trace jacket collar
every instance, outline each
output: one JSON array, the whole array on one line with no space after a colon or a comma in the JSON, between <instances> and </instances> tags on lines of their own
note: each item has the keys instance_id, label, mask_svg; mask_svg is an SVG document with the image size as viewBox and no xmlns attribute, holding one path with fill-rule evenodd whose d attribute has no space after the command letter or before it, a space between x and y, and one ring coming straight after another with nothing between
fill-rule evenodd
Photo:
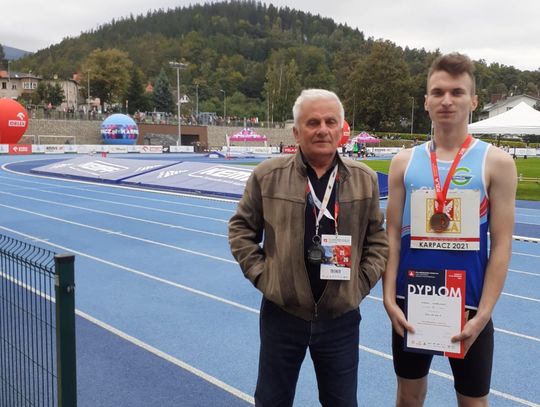
<instances>
[{"instance_id":1,"label":"jacket collar","mask_svg":"<svg viewBox=\"0 0 540 407\"><path fill-rule=\"evenodd\" d=\"M296 155L294 160L296 169L302 177L307 177L307 166L305 158L302 153L299 147L297 147ZM348 178L350 174L349 170L347 166L342 159L336 150L336 154L333 162L337 162L339 176L342 181Z\"/></svg>"}]
</instances>

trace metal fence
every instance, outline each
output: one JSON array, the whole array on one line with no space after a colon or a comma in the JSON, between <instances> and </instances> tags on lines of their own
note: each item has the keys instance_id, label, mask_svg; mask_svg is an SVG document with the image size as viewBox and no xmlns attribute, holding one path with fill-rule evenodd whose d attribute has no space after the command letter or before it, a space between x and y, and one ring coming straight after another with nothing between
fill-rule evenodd
<instances>
[{"instance_id":1,"label":"metal fence","mask_svg":"<svg viewBox=\"0 0 540 407\"><path fill-rule=\"evenodd\" d=\"M16 239L0 234L0 406L11 407L34 406L45 407L76 407L75 309L74 304L74 255L57 255L50 251Z\"/></svg>"},{"instance_id":2,"label":"metal fence","mask_svg":"<svg viewBox=\"0 0 540 407\"><path fill-rule=\"evenodd\" d=\"M94 121L101 122L111 115L117 113L127 114L123 111L119 112L110 111L106 113L100 113L97 111L67 110L59 109L48 109L42 106L30 105L26 106L30 119L61 120ZM210 119L202 118L198 119L194 116L183 116L181 120L181 125L233 127L266 128L285 128L287 124L286 122L255 120L245 117L228 117L225 119L217 116ZM130 115L137 123L178 125L178 117L173 114L156 114L156 112L146 112Z\"/></svg>"}]
</instances>

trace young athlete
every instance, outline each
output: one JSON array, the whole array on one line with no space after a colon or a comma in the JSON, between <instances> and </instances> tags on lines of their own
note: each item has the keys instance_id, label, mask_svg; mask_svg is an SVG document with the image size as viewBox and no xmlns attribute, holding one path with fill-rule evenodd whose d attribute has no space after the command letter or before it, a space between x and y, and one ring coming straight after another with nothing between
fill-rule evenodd
<instances>
[{"instance_id":1,"label":"young athlete","mask_svg":"<svg viewBox=\"0 0 540 407\"><path fill-rule=\"evenodd\" d=\"M462 331L451 338L452 342L463 341L465 352L465 359L449 358L454 377L458 406L487 406L493 355L493 326L491 315L503 287L511 254L512 231L514 222L514 205L517 180L515 164L510 155L468 135L467 129L469 115L477 106L473 64L467 56L454 53L438 57L433 63L428 73L425 106L434 125L433 139L429 142L400 152L392 161L389 173L389 196L387 210L387 227L390 249L386 271L383 277L384 305L393 326L392 346L395 372L397 376L397 406L422 406L427 392L427 377L433 355L404 351L404 331L414 333L415 327L408 322L404 311L406 271L439 269L466 270L466 322Z\"/></svg>"}]
</instances>

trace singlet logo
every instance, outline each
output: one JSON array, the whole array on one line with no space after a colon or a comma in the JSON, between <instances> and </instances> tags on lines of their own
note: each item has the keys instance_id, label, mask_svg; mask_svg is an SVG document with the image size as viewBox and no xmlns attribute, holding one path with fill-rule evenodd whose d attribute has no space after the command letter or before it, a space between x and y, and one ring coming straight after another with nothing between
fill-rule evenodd
<instances>
[{"instance_id":1,"label":"singlet logo","mask_svg":"<svg viewBox=\"0 0 540 407\"><path fill-rule=\"evenodd\" d=\"M464 186L470 183L473 177L474 176L470 174L471 170L469 168L465 167L460 167L456 169L455 173L452 178L452 184L459 186Z\"/></svg>"}]
</instances>

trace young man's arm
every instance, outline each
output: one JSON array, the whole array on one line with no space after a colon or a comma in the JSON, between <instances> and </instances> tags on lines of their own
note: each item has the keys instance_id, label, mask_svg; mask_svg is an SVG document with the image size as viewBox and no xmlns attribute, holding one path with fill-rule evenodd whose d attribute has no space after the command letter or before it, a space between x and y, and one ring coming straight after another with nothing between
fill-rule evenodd
<instances>
[{"instance_id":1,"label":"young man's arm","mask_svg":"<svg viewBox=\"0 0 540 407\"><path fill-rule=\"evenodd\" d=\"M517 183L516 165L510 155L497 148L491 147L488 153L486 164L486 175L488 186L490 214L489 226L490 234L490 253L485 275L483 289L477 313L474 318L469 320L460 334L453 337L452 341L464 341L465 351L469 349L490 319L494 308L503 288L511 255L512 237L514 222L515 198Z\"/></svg>"},{"instance_id":2,"label":"young man's arm","mask_svg":"<svg viewBox=\"0 0 540 407\"><path fill-rule=\"evenodd\" d=\"M403 150L393 158L390 166L388 184L389 182L389 194L386 215L387 222L386 226L389 244L389 252L386 269L383 275L383 297L385 309L392 323L393 329L403 337L405 330L413 333L413 327L408 323L404 314L396 302L396 281L398 270L400 254L402 218L405 199L405 190L403 179L406 167L412 150Z\"/></svg>"}]
</instances>

